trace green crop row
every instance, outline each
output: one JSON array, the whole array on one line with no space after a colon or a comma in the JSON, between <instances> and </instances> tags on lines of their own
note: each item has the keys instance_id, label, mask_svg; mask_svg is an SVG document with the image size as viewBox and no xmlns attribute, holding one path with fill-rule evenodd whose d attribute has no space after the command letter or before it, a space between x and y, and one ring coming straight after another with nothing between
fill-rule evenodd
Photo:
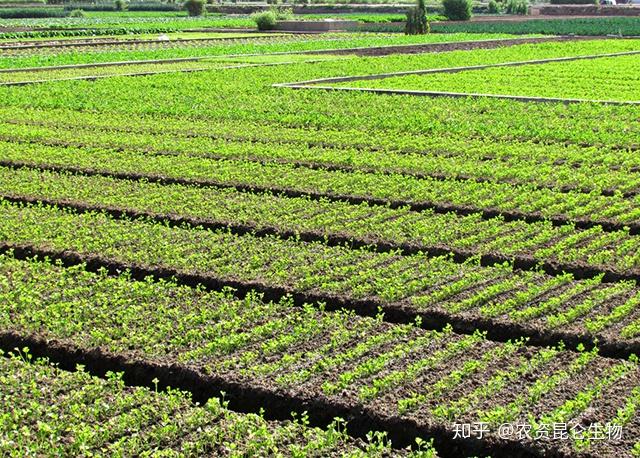
<instances>
[{"instance_id":1,"label":"green crop row","mask_svg":"<svg viewBox=\"0 0 640 458\"><path fill-rule=\"evenodd\" d=\"M101 35L98 37L60 37L52 38L44 37L28 39L13 38L7 39L0 38L0 46L5 48L10 47L24 46L35 47L41 46L44 48L50 45L67 44L83 45L88 44L112 41L118 42L151 40L152 41L158 41L160 35L152 33L146 33L144 34L137 34L133 37L117 35ZM230 38L257 38L269 36L273 37L290 35L284 31L283 33L271 32L257 33L253 31L202 32L183 31L185 32L170 32L163 35L170 40L201 39Z\"/></svg>"},{"instance_id":2,"label":"green crop row","mask_svg":"<svg viewBox=\"0 0 640 458\"><path fill-rule=\"evenodd\" d=\"M377 434L370 437L378 439L368 444L351 439L345 433L342 423L337 421L324 430L309 427L305 416L286 422L270 422L255 414L238 414L229 410L225 402L213 397L203 407L193 404L188 393L171 389L160 392L145 388L125 386L120 374L108 373L106 380L91 376L80 366L73 372L63 371L43 360L33 360L28 348L7 356L0 351L0 403L3 409L0 419L0 453L7 457L42 456L161 456L165 457L242 456L325 456L364 457L385 456L391 453L389 445ZM393 454L435 457L435 451L425 442L422 452L393 451Z\"/></svg>"},{"instance_id":3,"label":"green crop row","mask_svg":"<svg viewBox=\"0 0 640 458\"><path fill-rule=\"evenodd\" d=\"M81 214L39 206L22 206L3 202L0 241L11 246L27 245L56 252L72 251L87 257L96 255L126 265L135 265L197 275L204 280L279 288L284 292L318 294L328 298L341 297L349 301L360 300L377 303L384 307L405 307L409 310L424 314L443 313L454 319L472 316L501 321L505 320L523 328L541 329L599 336L602 342L634 342L638 336L637 299L638 293L633 284L626 282L601 284L599 279L576 281L569 275L549 276L534 272L514 272L510 266L479 267L474 258L461 265L443 257L431 258L422 254L402 256L394 252L382 253L312 242L285 240L272 236L235 235L228 232L186 227L174 227L142 221L114 220L101 214Z\"/></svg>"},{"instance_id":4,"label":"green crop row","mask_svg":"<svg viewBox=\"0 0 640 458\"><path fill-rule=\"evenodd\" d=\"M437 214L432 211L413 212L405 208L395 209L365 204L353 205L343 202L316 201L305 198L291 198L268 194L239 192L233 189L200 188L181 185L166 185L96 176L81 176L26 169L16 170L0 167L0 196L46 200L61 203L68 202L96 209L121 209L161 217L178 216L197 223L247 226L256 230L270 230L279 233L313 234L317 237L344 237L364 243L375 243L426 249L437 247L483 255L494 254L507 258L518 256L556 263L572 262L604 269L636 272L640 248L640 239L623 231L604 232L600 227L584 230L577 230L568 225L556 227L547 222L529 223L522 221L505 222L502 218L483 219L476 214L460 216L453 213Z\"/></svg>"},{"instance_id":5,"label":"green crop row","mask_svg":"<svg viewBox=\"0 0 640 458\"><path fill-rule=\"evenodd\" d=\"M603 167L612 170L629 170L640 166L640 158L635 153L600 145L591 147L553 143L547 144L489 139L455 138L442 136L406 135L402 136L390 131L361 131L355 126L338 130L326 128L285 127L277 123L257 122L240 126L238 122L223 120L195 120L166 115L161 117L149 116L142 117L125 113L110 112L107 119L102 113L61 109L38 109L26 108L18 112L12 108L0 107L2 123L14 126L11 134L19 138L28 126L28 138L38 138L39 131L52 140L67 138L59 136L73 128L76 133L72 140L88 143L107 138L107 144L118 145L118 137L127 138L127 147L143 147L159 150L172 150L188 152L207 151L220 155L226 151L221 147L242 141L242 149L232 151L234 157L241 157L241 151L251 151L245 156L256 157L264 146L250 145L257 143L268 145L272 150L286 144L296 147L287 149L285 157L311 163L314 158L322 158L325 151L339 150L340 155L331 155L331 162L347 166L380 166L390 170L394 164L405 173L420 167L420 160L436 160L431 158L451 158L455 161L474 161L479 164L487 160L498 167L501 162L510 166L534 163L544 167L550 165L570 165L580 174L580 167L589 167L594 171ZM220 58L220 62L227 64L280 62L301 59L337 58L337 56L313 55L266 55L252 57ZM92 137L85 136L87 131L92 132Z\"/></svg>"},{"instance_id":6,"label":"green crop row","mask_svg":"<svg viewBox=\"0 0 640 458\"><path fill-rule=\"evenodd\" d=\"M7 7L6 5L0 9L0 21L27 18L62 18L67 16L68 12L60 8L41 6L43 7L33 7L32 5L28 7L12 6Z\"/></svg>"},{"instance_id":7,"label":"green crop row","mask_svg":"<svg viewBox=\"0 0 640 458\"><path fill-rule=\"evenodd\" d=\"M602 153L604 164L576 163L566 156L560 162L557 158L566 147L557 147L550 158L536 156L531 150L527 158L515 154L510 158L507 151L499 151L500 157L486 157L489 147L477 152L414 153L386 151L364 151L354 148L334 148L273 142L235 141L224 138L213 138L205 136L177 135L173 132L161 133L158 126L153 133L122 132L116 136L111 127L105 125L101 132L90 126L84 128L74 125L72 131L65 125L52 127L12 122L4 124L0 123L0 139L19 141L41 142L45 144L67 144L98 148L120 149L132 152L156 154L184 154L210 158L252 160L267 163L285 163L327 168L338 167L347 170L368 172L402 174L407 176L458 179L468 181L488 182L535 186L555 190L573 190L588 194L602 192L609 194L616 192L636 194L640 186L640 175L637 171L639 155L616 152ZM630 166L622 167L619 160L614 165L607 165L620 157L629 157ZM590 151L582 149L579 153L583 158ZM440 150L444 145L433 145Z\"/></svg>"},{"instance_id":8,"label":"green crop row","mask_svg":"<svg viewBox=\"0 0 640 458\"><path fill-rule=\"evenodd\" d=\"M370 81L358 81L336 84L340 87L351 87L419 90L479 94L492 94L537 97L548 97L616 101L640 101L640 82L636 70L640 62L640 55L632 55L595 59L498 68L498 67L447 74L420 75L396 77Z\"/></svg>"},{"instance_id":9,"label":"green crop row","mask_svg":"<svg viewBox=\"0 0 640 458\"><path fill-rule=\"evenodd\" d=\"M452 415L458 423L486 421L489 429L483 440L500 441L495 433L500 419L515 425L524 421L540 429L551 420L569 424L621 423L632 438L638 427L637 405L638 369L636 357L628 361L600 358L596 349L590 352L570 352L561 348L531 348L522 340L500 344L486 339L482 334L458 335L447 328L441 331L425 331L411 325L394 325L375 318L361 318L345 312L325 312L311 307L293 308L289 302L266 303L251 294L241 301L223 292L205 292L164 282L138 281L85 272L82 267L62 268L45 262L19 261L2 255L0 263L0 320L4 328L26 336L34 334L88 351L94 349L156 364L188 367L200 374L241 381L245 387L334 402L374 415L405 420L444 429L453 437ZM549 437L541 439L546 450L572 451L585 445L576 441L554 440ZM628 454L632 446L627 442L610 442L604 447L609 453ZM519 442L534 445L533 439L522 438Z\"/></svg>"},{"instance_id":10,"label":"green crop row","mask_svg":"<svg viewBox=\"0 0 640 458\"><path fill-rule=\"evenodd\" d=\"M32 72L26 71L24 72L0 73L0 83L9 83L39 81L45 81L70 78L78 78L96 76L100 77L109 76L115 76L139 73L154 72L171 72L190 71L202 69L215 69L226 66L223 62L212 62L190 61L186 62L159 64L140 64L117 66L113 66L90 68L67 69Z\"/></svg>"},{"instance_id":11,"label":"green crop row","mask_svg":"<svg viewBox=\"0 0 640 458\"><path fill-rule=\"evenodd\" d=\"M291 164L277 162L264 164L255 161L236 159L219 159L186 155L134 153L109 149L48 146L37 144L0 142L4 164L24 164L41 167L54 167L114 174L132 174L148 178L176 179L194 183L204 183L215 186L240 186L318 194L336 199L361 198L419 206L450 205L477 210L490 209L548 217L559 216L577 220L613 221L624 224L635 222L638 217L638 198L625 198L620 195L604 196L599 193L563 192L550 189L538 189L530 185L515 186L511 184L410 177L402 174L383 174L358 171L334 171L302 167Z\"/></svg>"},{"instance_id":12,"label":"green crop row","mask_svg":"<svg viewBox=\"0 0 640 458\"><path fill-rule=\"evenodd\" d=\"M0 72L0 83L40 82L73 78L83 78L132 75L147 73L178 72L187 72L218 69L237 68L247 65L267 65L312 62L322 60L343 59L347 58L343 56L300 54L286 54L284 55L272 55L249 57L199 59L194 61L168 62L116 65L111 65L95 67L77 68L69 68L33 71Z\"/></svg>"},{"instance_id":13,"label":"green crop row","mask_svg":"<svg viewBox=\"0 0 640 458\"><path fill-rule=\"evenodd\" d=\"M11 26L19 28L31 28L37 30L1 32L0 38L31 38L54 37L77 37L111 35L122 35L146 33L164 33L196 28L231 28L254 27L255 23L249 18L220 17L215 15L207 17L120 17L111 15L100 19L95 17L79 18L19 19L11 21Z\"/></svg>"},{"instance_id":14,"label":"green crop row","mask_svg":"<svg viewBox=\"0 0 640 458\"><path fill-rule=\"evenodd\" d=\"M450 23L445 22L432 24L432 31L440 33L458 33L462 32L473 33L485 33L489 32L508 33L527 33L559 35L615 35L636 36L640 35L640 19L633 17L619 17L566 18L560 19L534 19L523 21L489 21Z\"/></svg>"},{"instance_id":15,"label":"green crop row","mask_svg":"<svg viewBox=\"0 0 640 458\"><path fill-rule=\"evenodd\" d=\"M219 29L252 28L256 25L251 19L237 17L233 18L215 19L211 16L207 18L185 17L181 18L176 14L177 21L173 24L144 24L145 20L150 18L137 16L127 19L136 19L132 26L121 25L81 28L59 28L55 25L48 29L28 29L44 21L30 20L23 21L11 20L12 26L25 27L25 30L14 31L10 29L0 32L0 41L7 43L12 41L53 40L84 39L114 37L124 37L129 36L135 39L145 35L170 34L186 30L184 33L192 33L187 30L201 26ZM93 17L88 21L94 25L99 24L101 19ZM78 18L67 18L74 23ZM253 34L253 29L245 32ZM202 20L208 18L208 23ZM201 20L199 24L193 21ZM86 15L91 17L91 12ZM25 23L29 25L19 26ZM167 19L172 17L167 15ZM192 19L191 23L187 22Z\"/></svg>"},{"instance_id":16,"label":"green crop row","mask_svg":"<svg viewBox=\"0 0 640 458\"><path fill-rule=\"evenodd\" d=\"M108 39L109 43L99 43L95 44L90 41L82 43L77 43L73 46L47 46L35 47L18 45L2 49L3 58L7 59L16 58L20 59L36 57L44 58L59 57L66 55L83 55L110 54L126 52L152 52L178 50L182 52L203 49L215 48L219 46L228 47L239 47L250 45L256 46L273 43L279 44L301 42L305 42L310 39L310 35L260 34L244 34L237 36L231 34L225 37L215 36L195 36L193 40L171 39L159 40L157 36L151 38L144 36L138 39Z\"/></svg>"}]
</instances>

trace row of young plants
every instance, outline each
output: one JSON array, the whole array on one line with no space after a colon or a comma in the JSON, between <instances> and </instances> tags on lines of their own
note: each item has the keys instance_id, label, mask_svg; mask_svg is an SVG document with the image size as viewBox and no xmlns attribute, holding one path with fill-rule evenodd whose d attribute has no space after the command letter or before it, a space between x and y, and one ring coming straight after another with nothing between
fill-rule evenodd
<instances>
[{"instance_id":1,"label":"row of young plants","mask_svg":"<svg viewBox=\"0 0 640 458\"><path fill-rule=\"evenodd\" d=\"M279 52L295 52L395 45L403 45L475 41L485 39L505 39L513 36L502 34L452 34L409 36L398 34L348 33L327 33L310 37L306 35L278 35L271 38L259 38L236 41L219 40L214 43L165 43L160 49L154 49L150 43L138 45L129 50L125 45L112 46L109 50L104 45L97 48L85 47L81 54L74 48L50 48L23 50L16 50L17 55L4 54L0 59L0 68L31 67L102 62L115 62L129 60L140 60L244 54L261 54Z\"/></svg>"},{"instance_id":2,"label":"row of young plants","mask_svg":"<svg viewBox=\"0 0 640 458\"><path fill-rule=\"evenodd\" d=\"M118 43L145 40L158 41L160 35L156 34L150 33L136 35L135 37L115 35L107 35L96 37L70 37L48 38L26 39L0 39L0 49L20 47L20 46L29 48L34 47L54 47L59 45L63 46L69 44L73 45L118 42ZM256 33L252 31L238 32L194 32L189 31L185 32L173 32L165 34L169 39L174 40L211 38L242 38L272 36L278 35L277 33ZM284 32L279 35L286 35L288 34Z\"/></svg>"},{"instance_id":3,"label":"row of young plants","mask_svg":"<svg viewBox=\"0 0 640 458\"><path fill-rule=\"evenodd\" d=\"M432 24L432 31L440 33L458 33L462 32L479 33L494 32L520 34L518 33L564 35L589 35L598 36L613 35L636 36L640 35L640 19L633 17L593 17L550 19L541 19L537 18L523 21L511 21L445 22Z\"/></svg>"},{"instance_id":4,"label":"row of young plants","mask_svg":"<svg viewBox=\"0 0 640 458\"><path fill-rule=\"evenodd\" d=\"M96 67L86 67L43 70L34 71L30 70L11 72L0 72L0 84L39 82L76 78L98 78L133 75L139 75L147 73L186 72L225 69L234 69L244 66L285 64L305 62L312 62L346 58L342 56L301 54L297 55L288 55L273 55L238 58L214 58L191 61L150 63L102 66Z\"/></svg>"},{"instance_id":5,"label":"row of young plants","mask_svg":"<svg viewBox=\"0 0 640 458\"><path fill-rule=\"evenodd\" d=\"M409 206L414 209L445 208L478 212L488 209L506 213L512 212L521 219L528 216L542 218L567 218L572 221L593 222L614 222L622 225L636 223L638 216L638 197L626 198L619 194L606 196L597 191L591 193L571 192L549 189L538 189L532 185L519 185L446 179L419 178L398 174L318 169L277 162L263 164L255 161L239 159L222 159L183 155L124 152L112 149L65 147L26 143L0 142L3 165L26 165L38 168L54 168L78 171L91 174L108 174L119 177L135 177L151 180L223 187L233 187L312 195L337 200L366 201L397 206Z\"/></svg>"},{"instance_id":6,"label":"row of young plants","mask_svg":"<svg viewBox=\"0 0 640 458\"><path fill-rule=\"evenodd\" d=\"M138 64L119 66L113 66L90 68L67 69L33 72L33 71L2 73L0 71L0 84L22 83L29 82L39 82L62 79L95 77L118 76L151 72L174 72L218 69L228 65L221 62L195 61L190 61L186 62L157 64Z\"/></svg>"},{"instance_id":7,"label":"row of young plants","mask_svg":"<svg viewBox=\"0 0 640 458\"><path fill-rule=\"evenodd\" d=\"M369 81L357 81L335 84L339 87L381 88L388 89L406 89L422 91L436 91L479 94L490 94L596 100L619 101L640 101L639 80L636 70L640 62L640 54L615 57L521 66L516 67L490 68L449 74L413 75ZM599 82L594 86L593 81L597 76Z\"/></svg>"},{"instance_id":8,"label":"row of young plants","mask_svg":"<svg viewBox=\"0 0 640 458\"><path fill-rule=\"evenodd\" d=\"M548 144L490 139L456 138L442 136L398 135L388 131L362 131L353 126L338 130L325 128L321 130L302 127L289 127L267 122L245 124L223 120L198 120L166 115L159 117L110 112L108 118L102 113L79 110L25 108L17 112L14 108L0 107L2 123L14 125L14 135L19 135L28 125L32 135L38 136L36 127L46 127L49 139L57 139L61 130L75 129L78 138L86 142L85 131L92 131L99 139L106 133L112 133L109 143L117 142L116 137L127 137L136 133L137 145L151 148L181 150L181 145L193 145L194 151L220 150L221 140L233 142L254 143L269 144L272 148L283 144L292 145L303 153L311 149L311 153L288 157L309 161L326 150L339 149L346 158L342 165L347 165L375 164L391 168L388 157L393 157L393 164L414 159L410 168L418 167L416 161L423 156L449 158L479 162L490 161L501 161L505 163L570 165L574 169L585 167L631 170L640 167L640 159L636 153L602 145L590 147L559 143ZM222 58L218 61L226 65L242 63L277 63L301 60L335 59L339 56L315 55L268 55L231 58ZM357 156L353 157L353 150L357 150Z\"/></svg>"},{"instance_id":9,"label":"row of young plants","mask_svg":"<svg viewBox=\"0 0 640 458\"><path fill-rule=\"evenodd\" d=\"M314 307L296 308L288 300L267 304L252 294L239 301L226 292L206 292L165 282L141 281L90 273L80 267L64 268L40 261L18 261L4 255L0 259L0 319L3 329L26 337L35 335L84 352L100 349L104 354L176 369L187 367L199 374L204 383L212 378L241 384L245 396L258 386L261 391L284 393L293 400L308 401L310 405L341 405L354 412L354 422L363 416L372 421L412 422L423 431L438 430L441 438L450 441L456 436L456 424L483 422L486 428L482 440L489 444L513 443L539 451L572 453L593 449L605 452L605 456L629 456L637 440L639 371L637 358L614 360L597 356L597 350L570 352L561 347L541 348L527 347L525 339L500 343L488 340L482 333L459 335L446 328L439 331L424 331L415 326L384 323L381 318L363 318L344 312L326 312ZM539 433L564 423L568 435L578 427L604 427L607 423L623 426L623 440L585 441L583 437L569 435L561 439ZM529 424L528 436L498 437L498 427L502 424ZM169 374L158 381L163 384L172 383Z\"/></svg>"},{"instance_id":10,"label":"row of young plants","mask_svg":"<svg viewBox=\"0 0 640 458\"><path fill-rule=\"evenodd\" d=\"M104 379L92 376L79 365L74 372L62 370L45 360L33 358L27 347L7 354L0 351L0 404L4 407L0 425L0 452L7 457L42 456L161 456L165 457L242 456L314 456L379 457L392 455L434 457L436 453L425 440L422 451L415 452L392 450L382 435L372 433L370 443L352 439L346 434L343 421L337 420L325 430L310 427L306 416L294 416L291 421L283 422L266 421L261 415L235 413L229 409L226 401L211 397L203 406L192 403L189 393L173 389L163 390L125 386L121 373L109 372Z\"/></svg>"},{"instance_id":11,"label":"row of young plants","mask_svg":"<svg viewBox=\"0 0 640 458\"><path fill-rule=\"evenodd\" d=\"M150 40L151 41L159 41L159 35L154 33L146 33L133 36L109 35L78 37L69 37L22 39L19 38L5 39L0 38L0 49L23 47L31 48L34 47L54 47L68 45L105 44L109 44L113 42L119 43ZM214 38L242 38L271 36L271 33L256 33L252 31L193 31L190 30L181 32L170 32L165 34L170 40L176 40ZM275 33L272 35L289 35L285 32L280 33Z\"/></svg>"},{"instance_id":12,"label":"row of young plants","mask_svg":"<svg viewBox=\"0 0 640 458\"><path fill-rule=\"evenodd\" d=\"M290 41L296 42L308 40L314 36L308 35L266 34L245 34L237 37L230 35L226 37L215 36L207 37L200 36L195 39L159 40L155 36L151 39L134 39L118 41L114 39L110 44L88 42L71 46L44 46L40 47L24 46L12 46L1 49L3 58L21 58L37 56L43 57L50 56L61 56L67 54L93 54L150 51L170 50L174 49L187 50L202 48L208 49L222 42L226 46L242 46L248 44L255 44L284 43Z\"/></svg>"},{"instance_id":13,"label":"row of young plants","mask_svg":"<svg viewBox=\"0 0 640 458\"><path fill-rule=\"evenodd\" d=\"M627 196L637 194L640 187L639 161L635 153L614 152L604 153L606 164L575 163L568 157L556 159L564 147L556 147L554 160L532 154L525 158L518 156L491 157L481 154L489 148L476 152L449 154L445 151L438 153L423 152L363 151L357 148L331 147L294 143L242 141L210 136L177 135L174 131L163 133L158 125L152 133L127 132L126 128L114 135L114 130L106 126L99 132L92 126L83 127L75 126L71 132L68 120L66 125L50 127L31 123L22 124L14 122L0 123L0 139L11 141L39 142L50 145L70 145L93 148L119 149L133 152L169 155L185 155L215 159L246 160L267 163L293 164L318 168L390 174L401 174L418 178L428 178L527 185L561 191L569 190L590 194L604 193L608 195L621 193ZM634 165L609 164L621 156L636 157L628 161ZM582 149L581 153L583 157L590 151Z\"/></svg>"},{"instance_id":14,"label":"row of young plants","mask_svg":"<svg viewBox=\"0 0 640 458\"><path fill-rule=\"evenodd\" d=\"M608 145L627 148L637 146L638 135L634 108L593 104L529 104L483 99L431 100L429 105L414 97L400 97L392 104L389 98L373 94L333 93L321 91L299 91L270 87L273 83L361 73L355 66L364 63L372 73L382 73L392 57L384 57L297 65L250 68L229 72L209 72L185 75L175 74L141 78L127 79L124 87L121 79L109 79L95 83L63 82L19 88L0 88L0 94L6 107L81 110L137 116L166 116L204 122L234 122L240 125L269 123L285 127L336 131L344 128L363 137L369 132L386 132L390 140L411 136L429 137L480 138L490 141L533 141L547 143L569 142L576 144ZM474 56L500 55L499 50L437 54L441 56L456 55L459 63ZM207 84L219 89L215 91L202 91ZM165 97L169 91L176 97Z\"/></svg>"},{"instance_id":15,"label":"row of young plants","mask_svg":"<svg viewBox=\"0 0 640 458\"><path fill-rule=\"evenodd\" d=\"M483 219L478 213L463 217L454 213L438 214L430 210L418 212L403 208L392 208L364 203L357 205L339 201L314 200L304 197L293 198L267 193L250 193L229 189L193 187L178 184L168 185L95 176L86 176L36 170L0 167L0 195L9 198L67 204L84 209L112 209L162 218L180 218L196 224L207 224L211 227L227 226L250 231L266 231L281 234L302 234L313 239L331 238L400 249L411 252L437 249L479 255L496 255L508 260L517 257L564 265L589 266L598 269L637 273L640 239L623 231L604 232L599 225L585 231L566 225L555 227L549 222L528 223L520 220L505 222L503 218Z\"/></svg>"},{"instance_id":16,"label":"row of young plants","mask_svg":"<svg viewBox=\"0 0 640 458\"><path fill-rule=\"evenodd\" d=\"M520 332L554 340L567 336L575 340L582 336L597 337L608 348L634 349L640 332L637 306L638 293L633 282L600 283L601 276L588 280L574 280L571 274L551 276L533 271L516 271L508 264L480 267L477 257L460 264L445 256L433 257L419 253L412 255L327 245L318 241L308 242L271 236L239 235L223 230L210 230L185 226L174 227L143 220L114 219L99 213L76 214L72 211L42 206L11 204L3 201L0 239L6 247L30 247L36 251L56 253L66 256L76 252L82 259L95 259L102 264L113 262L122 267L135 266L162 276L178 274L188 279L213 285L234 285L244 288L255 287L278 295L291 293L304 300L317 297L333 306L346 306L369 313L378 306L407 318L418 314L436 322L440 319L475 323L487 327L505 325Z\"/></svg>"},{"instance_id":17,"label":"row of young plants","mask_svg":"<svg viewBox=\"0 0 640 458\"><path fill-rule=\"evenodd\" d=\"M19 31L4 31L0 33L0 38L30 38L63 37L77 37L111 35L122 35L152 33L165 33L189 29L210 28L254 28L254 23L250 18L234 17L223 17L216 15L210 15L206 17L143 17L139 16L131 17L119 17L114 14L105 17L84 17L78 18L70 17L60 18L24 19L17 19L10 22L12 28L28 28L33 30Z\"/></svg>"}]
</instances>

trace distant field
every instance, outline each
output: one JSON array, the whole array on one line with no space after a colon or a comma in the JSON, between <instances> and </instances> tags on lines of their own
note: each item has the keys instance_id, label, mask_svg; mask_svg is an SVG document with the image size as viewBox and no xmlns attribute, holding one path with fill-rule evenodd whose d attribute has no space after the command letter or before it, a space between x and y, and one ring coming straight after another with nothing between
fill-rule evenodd
<instances>
[{"instance_id":1,"label":"distant field","mask_svg":"<svg viewBox=\"0 0 640 458\"><path fill-rule=\"evenodd\" d=\"M439 33L459 33L463 32L472 33L504 33L545 34L566 35L570 34L581 35L613 35L640 36L640 17L594 17L591 18L534 19L516 22L508 21L500 23L495 21L487 22L451 23L444 23L433 24L432 31Z\"/></svg>"},{"instance_id":2,"label":"distant field","mask_svg":"<svg viewBox=\"0 0 640 458\"><path fill-rule=\"evenodd\" d=\"M0 68L32 67L132 60L142 60L170 58L208 57L225 55L248 54L286 53L305 51L332 50L360 47L470 41L492 38L509 38L509 35L475 34L435 34L423 36L408 36L397 34L335 33L319 35L275 35L240 38L236 40L213 40L209 42L203 40L185 43L166 41L158 43L124 44L115 44L107 46L95 46L89 45L78 47L16 49L4 50L0 55Z\"/></svg>"},{"instance_id":3,"label":"distant field","mask_svg":"<svg viewBox=\"0 0 640 458\"><path fill-rule=\"evenodd\" d=\"M439 73L424 75L410 75L366 81L356 81L337 85L344 87L359 87L389 89L404 89L420 91L434 91L477 94L511 95L520 96L620 101L640 101L640 75L637 71L640 66L640 54L622 56L565 62L557 62L509 67L498 67L452 73Z\"/></svg>"}]
</instances>

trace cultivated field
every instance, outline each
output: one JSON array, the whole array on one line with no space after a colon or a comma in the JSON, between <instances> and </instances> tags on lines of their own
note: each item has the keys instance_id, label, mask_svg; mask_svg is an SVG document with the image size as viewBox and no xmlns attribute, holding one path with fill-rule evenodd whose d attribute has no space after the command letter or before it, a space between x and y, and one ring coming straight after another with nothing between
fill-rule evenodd
<instances>
[{"instance_id":1,"label":"cultivated field","mask_svg":"<svg viewBox=\"0 0 640 458\"><path fill-rule=\"evenodd\" d=\"M63 26L57 37L52 31L8 33L0 42L0 456L477 456L640 457L640 234L640 39L467 33L408 36L390 33L271 34L186 31L188 23L177 19L128 21L83 18L105 32L97 38ZM210 27L240 27L242 18L201 20ZM131 26L131 36L113 32ZM155 32L177 34L155 40Z\"/></svg>"}]
</instances>

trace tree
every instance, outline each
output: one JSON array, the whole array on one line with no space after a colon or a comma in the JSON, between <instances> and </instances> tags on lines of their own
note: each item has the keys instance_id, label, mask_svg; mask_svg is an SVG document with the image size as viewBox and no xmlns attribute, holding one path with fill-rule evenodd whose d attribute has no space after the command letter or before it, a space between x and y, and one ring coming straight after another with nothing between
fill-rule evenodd
<instances>
[{"instance_id":1,"label":"tree","mask_svg":"<svg viewBox=\"0 0 640 458\"><path fill-rule=\"evenodd\" d=\"M206 14L206 3L202 0L187 0L184 4L185 9L188 11L189 16L202 16Z\"/></svg>"},{"instance_id":2,"label":"tree","mask_svg":"<svg viewBox=\"0 0 640 458\"><path fill-rule=\"evenodd\" d=\"M471 0L443 0L444 14L449 20L465 21L470 19L472 15L472 5Z\"/></svg>"},{"instance_id":3,"label":"tree","mask_svg":"<svg viewBox=\"0 0 640 458\"><path fill-rule=\"evenodd\" d=\"M410 35L426 34L430 32L430 27L426 15L426 9L425 0L417 0L417 5L409 10L407 13L407 20L405 28L405 34Z\"/></svg>"}]
</instances>

